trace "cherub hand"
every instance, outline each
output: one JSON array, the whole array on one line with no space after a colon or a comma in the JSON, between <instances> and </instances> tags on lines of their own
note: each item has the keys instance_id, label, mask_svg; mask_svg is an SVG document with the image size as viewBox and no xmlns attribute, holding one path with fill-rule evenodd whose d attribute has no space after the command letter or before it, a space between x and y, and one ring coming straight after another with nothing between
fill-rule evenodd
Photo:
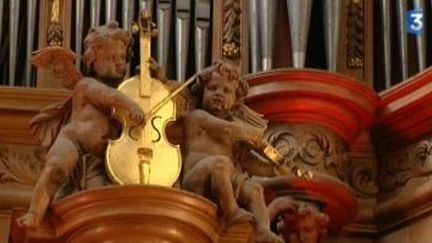
<instances>
[{"instance_id":1,"label":"cherub hand","mask_svg":"<svg viewBox=\"0 0 432 243\"><path fill-rule=\"evenodd\" d=\"M272 202L269 206L271 205L273 208L274 209L280 213L292 213L296 212L299 206L298 202L293 199L292 197L288 196L282 196L284 197L279 197L272 201Z\"/></svg>"},{"instance_id":2,"label":"cherub hand","mask_svg":"<svg viewBox=\"0 0 432 243\"><path fill-rule=\"evenodd\" d=\"M165 71L163 67L160 65L159 64L155 59L151 58L148 61L150 65L150 68L152 77L157 79L163 82L167 82L167 79L165 75Z\"/></svg>"},{"instance_id":3,"label":"cherub hand","mask_svg":"<svg viewBox=\"0 0 432 243\"><path fill-rule=\"evenodd\" d=\"M140 107L136 106L132 106L128 111L129 119L136 124L144 124L145 122L145 115L143 111Z\"/></svg>"},{"instance_id":4,"label":"cherub hand","mask_svg":"<svg viewBox=\"0 0 432 243\"><path fill-rule=\"evenodd\" d=\"M158 70L160 66L157 61L153 58L150 57L148 61L150 65L150 69L154 71Z\"/></svg>"},{"instance_id":5,"label":"cherub hand","mask_svg":"<svg viewBox=\"0 0 432 243\"><path fill-rule=\"evenodd\" d=\"M275 171L277 175L284 175L291 174L292 172L292 168L291 168L285 164L281 164L281 165L275 167Z\"/></svg>"},{"instance_id":6,"label":"cherub hand","mask_svg":"<svg viewBox=\"0 0 432 243\"><path fill-rule=\"evenodd\" d=\"M273 146L270 143L266 142L264 148L263 146L263 151L266 156L274 163L278 165L280 165L281 162L284 158L282 154Z\"/></svg>"},{"instance_id":7,"label":"cherub hand","mask_svg":"<svg viewBox=\"0 0 432 243\"><path fill-rule=\"evenodd\" d=\"M268 208L269 216L271 220L275 219L276 216L283 214L294 214L297 210L299 206L298 202L293 199L292 197L288 196L281 196L283 197L278 197L271 202L268 206Z\"/></svg>"}]
</instances>

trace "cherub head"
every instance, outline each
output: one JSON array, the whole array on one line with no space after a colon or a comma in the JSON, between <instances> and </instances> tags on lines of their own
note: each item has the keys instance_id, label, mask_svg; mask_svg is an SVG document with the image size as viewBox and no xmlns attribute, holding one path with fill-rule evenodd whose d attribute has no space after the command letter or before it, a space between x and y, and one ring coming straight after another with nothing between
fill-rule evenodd
<instances>
[{"instance_id":1,"label":"cherub head","mask_svg":"<svg viewBox=\"0 0 432 243\"><path fill-rule=\"evenodd\" d=\"M233 110L243 102L243 98L246 96L248 88L246 81L240 79L240 75L236 67L221 61L216 61L213 65L207 68L199 75L197 84L192 88L192 92L199 100L198 106L216 116L224 119L230 116Z\"/></svg>"},{"instance_id":2,"label":"cherub head","mask_svg":"<svg viewBox=\"0 0 432 243\"><path fill-rule=\"evenodd\" d=\"M284 240L288 243L315 243L322 242L326 238L327 234L327 227L329 220L327 215L319 211L314 207L308 204L300 204L296 212L284 214L282 215L283 223L278 226L279 232L282 233Z\"/></svg>"},{"instance_id":3,"label":"cherub head","mask_svg":"<svg viewBox=\"0 0 432 243\"><path fill-rule=\"evenodd\" d=\"M85 51L83 57L83 62L87 71L86 75L93 76L101 79L105 82L110 82L115 79L116 83L124 77L126 70L126 64L130 55L131 40L132 40L129 32L118 27L118 22L111 22L103 26L91 28L84 41Z\"/></svg>"}]
</instances>

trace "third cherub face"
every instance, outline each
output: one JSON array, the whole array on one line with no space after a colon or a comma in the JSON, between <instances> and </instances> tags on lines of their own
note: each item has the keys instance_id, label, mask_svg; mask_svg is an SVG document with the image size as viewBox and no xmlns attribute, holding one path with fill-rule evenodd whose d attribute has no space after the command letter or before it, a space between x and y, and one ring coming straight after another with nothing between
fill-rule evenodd
<instances>
[{"instance_id":1,"label":"third cherub face","mask_svg":"<svg viewBox=\"0 0 432 243\"><path fill-rule=\"evenodd\" d=\"M229 80L225 77L216 72L213 72L211 78L206 84L204 90L202 104L202 108L207 111L216 116L222 118L227 118L236 103L236 91L238 84L235 80Z\"/></svg>"}]
</instances>

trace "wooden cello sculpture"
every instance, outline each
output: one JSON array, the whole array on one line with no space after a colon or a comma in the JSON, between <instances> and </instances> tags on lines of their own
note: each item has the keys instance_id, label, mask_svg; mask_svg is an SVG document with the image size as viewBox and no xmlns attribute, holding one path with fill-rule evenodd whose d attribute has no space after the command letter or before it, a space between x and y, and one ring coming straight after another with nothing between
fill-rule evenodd
<instances>
[{"instance_id":1,"label":"wooden cello sculpture","mask_svg":"<svg viewBox=\"0 0 432 243\"><path fill-rule=\"evenodd\" d=\"M117 88L126 94L136 102L141 105L146 115L146 124L137 127L131 126L128 121L128 117L123 111L117 110L114 111L114 117L120 121L122 125L122 133L118 139L109 142L106 153L106 165L107 173L113 181L119 184L147 184L168 186L172 186L177 180L181 170L181 157L179 145L173 145L169 143L164 133L167 123L174 120L176 116L176 108L173 99L163 101L170 95L169 91L161 81L154 79L150 76L151 37L156 35L155 24L151 22L151 15L147 12L143 12L140 17L139 23L140 41L140 74L126 80ZM153 107L160 106L155 110Z\"/></svg>"}]
</instances>

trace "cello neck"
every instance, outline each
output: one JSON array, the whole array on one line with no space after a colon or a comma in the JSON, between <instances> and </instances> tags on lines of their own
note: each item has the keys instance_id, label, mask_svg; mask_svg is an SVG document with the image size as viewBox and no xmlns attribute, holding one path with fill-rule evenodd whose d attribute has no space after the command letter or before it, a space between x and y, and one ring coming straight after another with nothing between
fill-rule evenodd
<instances>
[{"instance_id":1,"label":"cello neck","mask_svg":"<svg viewBox=\"0 0 432 243\"><path fill-rule=\"evenodd\" d=\"M148 11L144 11L141 15L140 20L140 72L139 76L140 80L140 96L148 98L151 94L151 81L152 81L150 73L151 44L151 37L154 36L155 31L156 31L154 23L152 23L150 14Z\"/></svg>"}]
</instances>

